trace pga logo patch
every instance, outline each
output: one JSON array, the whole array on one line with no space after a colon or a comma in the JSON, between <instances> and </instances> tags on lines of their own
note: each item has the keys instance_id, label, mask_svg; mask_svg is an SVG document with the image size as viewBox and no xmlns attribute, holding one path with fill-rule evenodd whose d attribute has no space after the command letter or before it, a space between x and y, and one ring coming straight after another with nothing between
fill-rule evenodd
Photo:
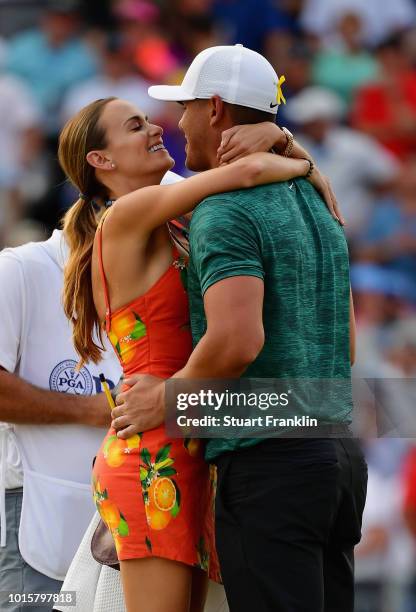
<instances>
[{"instance_id":1,"label":"pga logo patch","mask_svg":"<svg viewBox=\"0 0 416 612\"><path fill-rule=\"evenodd\" d=\"M70 393L78 395L91 395L93 390L93 378L85 366L80 371L76 371L77 361L70 359L68 359L57 364L50 375L49 386L51 390L66 393Z\"/></svg>"}]
</instances>

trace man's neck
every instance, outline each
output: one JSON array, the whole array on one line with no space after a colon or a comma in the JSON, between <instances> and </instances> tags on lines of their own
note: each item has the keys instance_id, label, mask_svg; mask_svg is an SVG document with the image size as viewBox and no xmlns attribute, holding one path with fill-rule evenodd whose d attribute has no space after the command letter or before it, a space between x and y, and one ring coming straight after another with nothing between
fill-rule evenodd
<instances>
[{"instance_id":1,"label":"man's neck","mask_svg":"<svg viewBox=\"0 0 416 612\"><path fill-rule=\"evenodd\" d=\"M207 170L216 168L220 165L219 164L217 157L216 151L209 155L209 159L207 167Z\"/></svg>"},{"instance_id":2,"label":"man's neck","mask_svg":"<svg viewBox=\"0 0 416 612\"><path fill-rule=\"evenodd\" d=\"M219 165L219 161L217 157L217 151L221 143L221 134L220 132L213 142L208 145L208 159L207 170L217 168Z\"/></svg>"}]
</instances>

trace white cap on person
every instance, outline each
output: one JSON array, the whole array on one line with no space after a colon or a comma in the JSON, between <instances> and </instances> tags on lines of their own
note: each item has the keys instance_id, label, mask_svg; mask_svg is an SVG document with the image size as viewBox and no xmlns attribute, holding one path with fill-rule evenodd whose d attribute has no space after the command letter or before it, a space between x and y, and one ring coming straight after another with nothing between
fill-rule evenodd
<instances>
[{"instance_id":1,"label":"white cap on person","mask_svg":"<svg viewBox=\"0 0 416 612\"><path fill-rule=\"evenodd\" d=\"M307 123L321 120L334 121L340 120L345 114L345 108L342 101L338 95L331 91L321 87L315 86L311 86L304 89L289 101L285 110L285 115L289 120L298 125L302 125Z\"/></svg>"},{"instance_id":2,"label":"white cap on person","mask_svg":"<svg viewBox=\"0 0 416 612\"><path fill-rule=\"evenodd\" d=\"M181 102L197 99L209 99L216 94L226 102L259 110L276 115L279 102L279 79L273 67L262 55L239 44L231 46L217 46L206 49L197 55L188 69L180 86L161 85L151 86L148 91L149 95L154 98L160 100Z\"/></svg>"}]
</instances>

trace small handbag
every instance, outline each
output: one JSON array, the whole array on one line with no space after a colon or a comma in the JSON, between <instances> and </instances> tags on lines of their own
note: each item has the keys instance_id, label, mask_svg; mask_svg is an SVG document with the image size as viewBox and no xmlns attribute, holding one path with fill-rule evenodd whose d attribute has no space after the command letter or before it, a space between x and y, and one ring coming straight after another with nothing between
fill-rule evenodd
<instances>
[{"instance_id":1,"label":"small handbag","mask_svg":"<svg viewBox=\"0 0 416 612\"><path fill-rule=\"evenodd\" d=\"M106 565L116 570L120 570L118 558L112 534L101 518L100 519L92 537L90 547L92 556L99 564ZM94 468L96 457L94 457L92 464L92 468Z\"/></svg>"},{"instance_id":2,"label":"small handbag","mask_svg":"<svg viewBox=\"0 0 416 612\"><path fill-rule=\"evenodd\" d=\"M94 559L99 563L103 565L106 565L116 570L120 570L119 562L112 534L101 518L99 523L95 530L91 540L91 553Z\"/></svg>"}]
</instances>

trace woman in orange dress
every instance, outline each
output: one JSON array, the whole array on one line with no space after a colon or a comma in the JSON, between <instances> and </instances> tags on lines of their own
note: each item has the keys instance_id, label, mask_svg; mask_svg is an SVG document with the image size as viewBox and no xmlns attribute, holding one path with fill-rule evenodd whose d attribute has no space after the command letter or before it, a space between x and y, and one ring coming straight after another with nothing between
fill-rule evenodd
<instances>
[{"instance_id":1,"label":"woman in orange dress","mask_svg":"<svg viewBox=\"0 0 416 612\"><path fill-rule=\"evenodd\" d=\"M168 378L185 365L192 350L187 298L181 279L184 258L172 245L168 221L188 212L200 201L209 195L302 175L310 169L307 161L259 153L168 186L160 186L161 178L175 164L163 145L161 128L150 123L136 107L123 100L108 98L88 105L66 124L60 137L59 160L67 176L80 192L80 197L66 215L63 229L71 251L65 273L64 300L65 311L73 326L73 340L82 361L99 361L102 348L97 338L105 329L126 375L140 372ZM163 426L125 440L120 439L111 427L98 453L93 474L94 497L98 510L114 537L120 565L127 612L202 612L204 605L207 574L215 580L219 579L214 540L212 504L213 484L208 465L204 462L202 444L195 440L168 439ZM110 201L115 203L102 217L98 226L94 208L99 204L103 210Z\"/></svg>"}]
</instances>

